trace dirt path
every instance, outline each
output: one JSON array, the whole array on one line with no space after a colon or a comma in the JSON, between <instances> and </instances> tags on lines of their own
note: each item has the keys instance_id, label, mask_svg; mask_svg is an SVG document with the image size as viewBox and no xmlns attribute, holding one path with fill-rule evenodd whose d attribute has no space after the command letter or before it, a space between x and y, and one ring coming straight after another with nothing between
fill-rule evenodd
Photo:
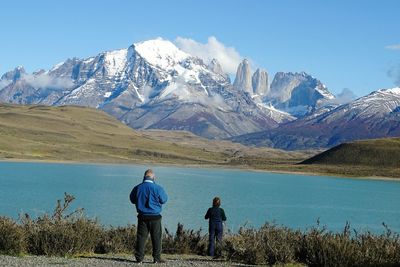
<instances>
[{"instance_id":1,"label":"dirt path","mask_svg":"<svg viewBox=\"0 0 400 267\"><path fill-rule=\"evenodd\" d=\"M133 256L129 255L109 255L97 254L95 255L90 255L70 258L58 257L32 256L27 256L17 257L2 255L0 257L0 266L6 266L15 267L36 266L40 267L49 266L62 266L81 267L92 266L97 267L120 266L155 266L152 262L152 257L146 257L144 263L139 265L135 262ZM156 265L157 266L166 266L179 267L194 266L192 267L203 266L249 266L247 265L219 260L214 260L208 257L205 257L193 255L164 255L163 257L166 261L166 263Z\"/></svg>"}]
</instances>

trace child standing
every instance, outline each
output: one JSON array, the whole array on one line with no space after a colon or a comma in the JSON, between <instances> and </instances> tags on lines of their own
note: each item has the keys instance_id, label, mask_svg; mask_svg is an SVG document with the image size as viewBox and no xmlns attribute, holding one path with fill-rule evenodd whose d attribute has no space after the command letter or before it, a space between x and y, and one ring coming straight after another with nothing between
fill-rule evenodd
<instances>
[{"instance_id":1,"label":"child standing","mask_svg":"<svg viewBox=\"0 0 400 267\"><path fill-rule=\"evenodd\" d=\"M215 253L215 239L217 240L217 244L218 244L222 241L223 229L223 222L226 221L225 211L221 208L220 209L221 201L219 197L215 197L212 203L212 207L208 209L206 214L205 217L206 220L209 219L209 255L214 257Z\"/></svg>"}]
</instances>

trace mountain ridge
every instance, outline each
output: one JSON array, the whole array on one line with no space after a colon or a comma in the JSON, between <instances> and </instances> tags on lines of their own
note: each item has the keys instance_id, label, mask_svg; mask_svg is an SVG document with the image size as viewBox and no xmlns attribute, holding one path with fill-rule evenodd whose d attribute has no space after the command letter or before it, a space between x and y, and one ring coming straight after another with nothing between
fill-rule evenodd
<instances>
[{"instance_id":1,"label":"mountain ridge","mask_svg":"<svg viewBox=\"0 0 400 267\"><path fill-rule=\"evenodd\" d=\"M133 44L127 48L107 51L85 59L72 58L57 64L47 71L41 69L29 75L21 66L2 75L0 81L0 102L19 104L41 104L53 106L70 105L80 105L101 109L134 129L152 129L189 131L197 135L211 139L229 139L249 145L262 145L291 150L334 146L340 142L363 138L370 138L390 136L398 133L397 107L389 103L398 103L397 98L389 94L375 93L380 96L377 106L369 105L363 109L346 110L347 104L341 104L323 83L316 78L304 72L277 72L269 85L268 71L258 69L252 74L249 61L245 59L238 66L237 75L233 84L216 59L206 62L181 50L168 40L159 38ZM379 109L383 107L385 116L355 119L371 109ZM369 102L367 95L351 102L353 106L362 101ZM336 120L341 110L349 116ZM350 131L352 126L359 131ZM372 128L377 133L370 133Z\"/></svg>"}]
</instances>

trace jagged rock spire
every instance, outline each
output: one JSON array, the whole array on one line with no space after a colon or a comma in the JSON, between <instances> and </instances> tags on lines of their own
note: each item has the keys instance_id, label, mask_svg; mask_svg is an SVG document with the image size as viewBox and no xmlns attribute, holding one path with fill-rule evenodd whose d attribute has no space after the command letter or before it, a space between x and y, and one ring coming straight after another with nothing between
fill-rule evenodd
<instances>
[{"instance_id":1,"label":"jagged rock spire","mask_svg":"<svg viewBox=\"0 0 400 267\"><path fill-rule=\"evenodd\" d=\"M251 77L251 72L249 62L246 58L239 65L237 71L234 83L234 87L238 89L243 90L253 95L253 91Z\"/></svg>"},{"instance_id":2,"label":"jagged rock spire","mask_svg":"<svg viewBox=\"0 0 400 267\"><path fill-rule=\"evenodd\" d=\"M253 74L252 79L252 83L253 93L258 95L263 96L267 94L269 89L268 84L268 73L264 70L257 69L255 73Z\"/></svg>"}]
</instances>

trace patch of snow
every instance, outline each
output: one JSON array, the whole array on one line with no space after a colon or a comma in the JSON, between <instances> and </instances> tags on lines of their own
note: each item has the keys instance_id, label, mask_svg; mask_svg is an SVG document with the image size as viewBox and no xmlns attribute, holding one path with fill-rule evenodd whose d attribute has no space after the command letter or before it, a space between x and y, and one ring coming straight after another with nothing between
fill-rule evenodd
<instances>
[{"instance_id":1,"label":"patch of snow","mask_svg":"<svg viewBox=\"0 0 400 267\"><path fill-rule=\"evenodd\" d=\"M117 50L106 52L105 55L105 64L107 71L107 73L111 75L115 75L122 72L122 71L126 65L127 59L128 49L119 49L121 50Z\"/></svg>"},{"instance_id":2,"label":"patch of snow","mask_svg":"<svg viewBox=\"0 0 400 267\"><path fill-rule=\"evenodd\" d=\"M270 103L266 104L267 103L257 103L257 107L258 106L267 113L268 116L278 123L280 123L295 120L296 118L288 113L284 111L277 109Z\"/></svg>"},{"instance_id":3,"label":"patch of snow","mask_svg":"<svg viewBox=\"0 0 400 267\"><path fill-rule=\"evenodd\" d=\"M53 66L53 68L49 71L54 71L61 67L65 62L64 60L63 62L61 62Z\"/></svg>"},{"instance_id":4,"label":"patch of snow","mask_svg":"<svg viewBox=\"0 0 400 267\"><path fill-rule=\"evenodd\" d=\"M335 98L335 96L328 91L325 86L324 84L322 89L317 86L316 85L315 90L319 93L326 99L327 99L331 100Z\"/></svg>"},{"instance_id":5,"label":"patch of snow","mask_svg":"<svg viewBox=\"0 0 400 267\"><path fill-rule=\"evenodd\" d=\"M399 94L400 96L400 87L396 87L394 88L381 90L383 91L395 94Z\"/></svg>"},{"instance_id":6,"label":"patch of snow","mask_svg":"<svg viewBox=\"0 0 400 267\"><path fill-rule=\"evenodd\" d=\"M135 43L135 50L149 63L160 68L167 70L169 69L190 56L190 55L177 48L172 42L165 40L161 38L157 38L157 39L145 41L139 43Z\"/></svg>"},{"instance_id":7,"label":"patch of snow","mask_svg":"<svg viewBox=\"0 0 400 267\"><path fill-rule=\"evenodd\" d=\"M96 58L95 57L91 57L86 59L82 62L85 64L90 64L92 62L94 62L92 61Z\"/></svg>"},{"instance_id":8,"label":"patch of snow","mask_svg":"<svg viewBox=\"0 0 400 267\"><path fill-rule=\"evenodd\" d=\"M93 90L94 84L95 84L95 80L94 78L90 78L82 85L73 90L68 97L68 98L73 99L77 99L80 97L84 96L88 91Z\"/></svg>"}]
</instances>

